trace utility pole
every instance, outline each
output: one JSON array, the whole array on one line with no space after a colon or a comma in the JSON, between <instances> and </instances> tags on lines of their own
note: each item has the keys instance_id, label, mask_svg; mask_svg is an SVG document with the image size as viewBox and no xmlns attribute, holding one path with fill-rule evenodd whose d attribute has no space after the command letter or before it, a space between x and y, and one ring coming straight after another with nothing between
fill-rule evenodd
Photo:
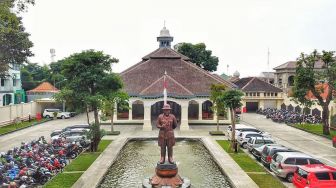
<instances>
[{"instance_id":1,"label":"utility pole","mask_svg":"<svg viewBox=\"0 0 336 188\"><path fill-rule=\"evenodd\" d=\"M267 72L271 71L270 70L269 68L270 66L270 51L268 47L267 58Z\"/></svg>"}]
</instances>

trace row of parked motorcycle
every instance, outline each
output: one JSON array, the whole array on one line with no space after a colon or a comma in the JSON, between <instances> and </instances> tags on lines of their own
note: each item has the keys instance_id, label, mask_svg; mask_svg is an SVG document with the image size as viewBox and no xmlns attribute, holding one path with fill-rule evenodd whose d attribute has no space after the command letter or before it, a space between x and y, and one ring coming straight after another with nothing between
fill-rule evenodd
<instances>
[{"instance_id":1,"label":"row of parked motorcycle","mask_svg":"<svg viewBox=\"0 0 336 188\"><path fill-rule=\"evenodd\" d=\"M90 142L84 135L78 136L82 133L86 132L85 128L81 128L70 126L57 133L55 131L51 134L52 138L49 142L43 136L38 139L26 143L22 142L20 147L16 147L6 152L0 152L0 188L5 187L18 187L22 188L27 187L35 187L46 184L53 176L62 171L65 166L69 164L70 160L75 158L90 146ZM72 133L76 132L76 139L70 136Z\"/></svg>"},{"instance_id":2,"label":"row of parked motorcycle","mask_svg":"<svg viewBox=\"0 0 336 188\"><path fill-rule=\"evenodd\" d=\"M312 156L277 143L271 136L269 133L257 129L251 126L241 124L237 124L235 130L235 138L237 142L242 148L246 149L260 162L268 169L274 173L274 174L282 179L286 179L288 182L293 183L296 188L305 188L312 187L327 188L336 187L336 168L325 164ZM230 139L232 135L232 128L230 125L227 130Z\"/></svg>"},{"instance_id":3,"label":"row of parked motorcycle","mask_svg":"<svg viewBox=\"0 0 336 188\"><path fill-rule=\"evenodd\" d=\"M299 113L292 111L282 109L278 109L267 108L263 109L258 109L257 113L260 114L264 115L267 117L265 118L271 119L275 122L282 123L287 123L292 124L301 123L318 124L322 122L321 117L317 115L313 115L309 114L307 115Z\"/></svg>"}]
</instances>

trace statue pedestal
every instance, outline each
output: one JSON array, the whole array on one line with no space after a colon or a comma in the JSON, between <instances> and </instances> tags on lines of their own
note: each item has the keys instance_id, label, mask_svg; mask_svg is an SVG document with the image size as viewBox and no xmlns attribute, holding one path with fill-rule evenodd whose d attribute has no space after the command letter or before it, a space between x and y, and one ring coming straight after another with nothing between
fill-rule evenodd
<instances>
[{"instance_id":1,"label":"statue pedestal","mask_svg":"<svg viewBox=\"0 0 336 188\"><path fill-rule=\"evenodd\" d=\"M159 188L163 187L168 188L177 188L179 187L186 188L190 187L190 180L186 178L181 178L178 174L178 169L176 163L172 164L168 162L166 162L163 164L158 163L155 170L156 174L151 178L147 179L145 179L143 183L143 187L150 187Z\"/></svg>"}]
</instances>

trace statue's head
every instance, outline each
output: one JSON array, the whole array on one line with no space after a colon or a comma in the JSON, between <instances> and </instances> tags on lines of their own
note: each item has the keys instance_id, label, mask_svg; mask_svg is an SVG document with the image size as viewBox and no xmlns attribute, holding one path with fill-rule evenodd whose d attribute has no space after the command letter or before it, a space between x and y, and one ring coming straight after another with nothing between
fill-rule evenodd
<instances>
[{"instance_id":1,"label":"statue's head","mask_svg":"<svg viewBox=\"0 0 336 188\"><path fill-rule=\"evenodd\" d=\"M171 110L171 108L169 104L164 104L162 109L164 114L167 115L169 115Z\"/></svg>"}]
</instances>

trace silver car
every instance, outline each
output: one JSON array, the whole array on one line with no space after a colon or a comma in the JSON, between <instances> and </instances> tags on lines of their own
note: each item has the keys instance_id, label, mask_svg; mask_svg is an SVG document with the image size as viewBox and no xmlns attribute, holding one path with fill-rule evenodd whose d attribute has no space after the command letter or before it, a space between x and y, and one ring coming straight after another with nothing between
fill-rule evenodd
<instances>
[{"instance_id":1,"label":"silver car","mask_svg":"<svg viewBox=\"0 0 336 188\"><path fill-rule=\"evenodd\" d=\"M272 161L270 165L270 169L278 176L284 178L285 178L290 182L292 182L294 175L294 173L299 165L316 164L323 164L323 163L316 159L306 154L299 152L279 152L275 154L274 154L272 158Z\"/></svg>"},{"instance_id":2,"label":"silver car","mask_svg":"<svg viewBox=\"0 0 336 188\"><path fill-rule=\"evenodd\" d=\"M259 147L253 148L251 151L252 155L259 161L260 161L261 157L262 154L261 154L264 148L264 147L269 146L282 146L278 144L266 144L264 145L263 145Z\"/></svg>"},{"instance_id":3,"label":"silver car","mask_svg":"<svg viewBox=\"0 0 336 188\"><path fill-rule=\"evenodd\" d=\"M275 142L272 138L264 137L252 137L248 140L247 144L247 148L249 152L251 152L253 148L257 148L263 145L268 144L275 144Z\"/></svg>"}]
</instances>

